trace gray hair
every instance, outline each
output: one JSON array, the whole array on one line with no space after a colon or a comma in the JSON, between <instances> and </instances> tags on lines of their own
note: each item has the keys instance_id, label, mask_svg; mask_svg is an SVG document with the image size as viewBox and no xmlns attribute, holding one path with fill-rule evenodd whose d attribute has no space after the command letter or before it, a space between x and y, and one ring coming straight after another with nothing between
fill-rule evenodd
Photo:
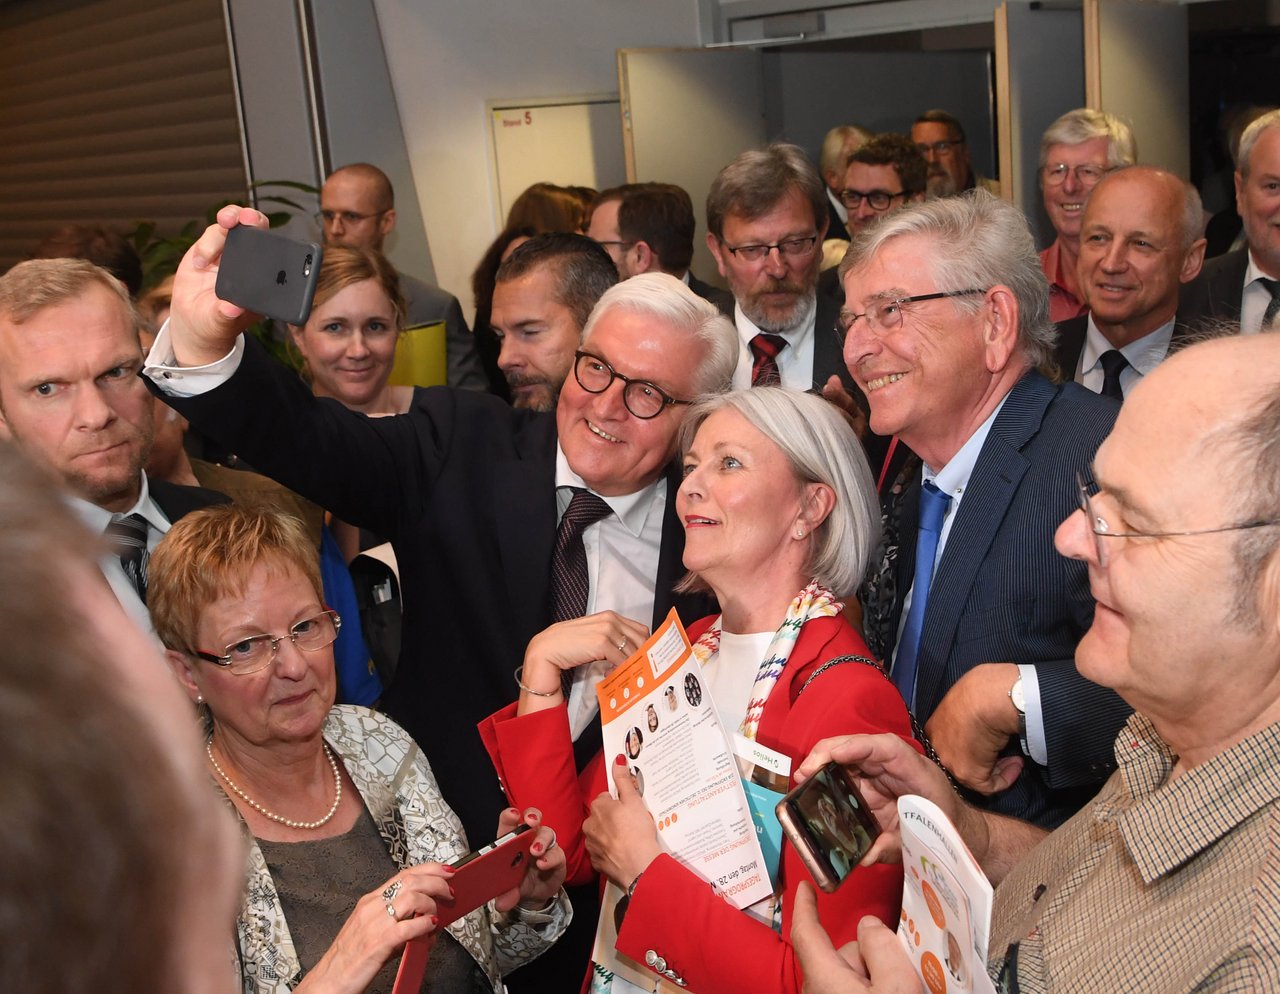
<instances>
[{"instance_id":1,"label":"gray hair","mask_svg":"<svg viewBox=\"0 0 1280 994\"><path fill-rule=\"evenodd\" d=\"M783 451L799 484L820 483L830 487L835 495L834 507L826 519L815 529L807 572L839 596L849 595L864 577L871 553L879 543L881 523L875 487L863 448L847 421L830 403L815 395L776 387L761 387L738 390L702 399L688 412L680 428L680 451L687 452L700 426L717 410L732 408Z\"/></svg>"},{"instance_id":2,"label":"gray hair","mask_svg":"<svg viewBox=\"0 0 1280 994\"><path fill-rule=\"evenodd\" d=\"M586 340L602 316L615 308L646 316L685 332L703 344L705 352L698 375L698 393L721 393L729 387L739 356L739 342L736 328L714 305L693 293L680 279L664 273L644 273L618 283L602 295L583 328L582 341Z\"/></svg>"},{"instance_id":3,"label":"gray hair","mask_svg":"<svg viewBox=\"0 0 1280 994\"><path fill-rule=\"evenodd\" d=\"M820 229L827 219L826 185L801 148L793 144L775 143L765 148L743 152L717 174L709 191L706 204L708 231L719 240L723 237L723 218L731 212L752 221L767 214L794 189L798 190L811 206L815 226Z\"/></svg>"},{"instance_id":4,"label":"gray hair","mask_svg":"<svg viewBox=\"0 0 1280 994\"><path fill-rule=\"evenodd\" d=\"M1031 367L1051 368L1058 332L1049 317L1048 284L1035 249L1034 240L1024 215L1016 208L979 187L960 195L907 205L888 215L854 238L838 270L842 283L848 272L862 267L892 238L914 235L930 238L929 269L939 289L956 290L1004 285L1011 290L1018 305L1018 340L1021 353ZM951 300L959 310L974 314L983 303L980 297L956 297Z\"/></svg>"},{"instance_id":5,"label":"gray hair","mask_svg":"<svg viewBox=\"0 0 1280 994\"><path fill-rule=\"evenodd\" d=\"M1049 146L1057 144L1074 145L1098 138L1106 138L1108 142L1107 158L1109 167L1116 168L1135 164L1137 160L1137 146L1130 126L1118 117L1110 113L1089 108L1079 108L1067 112L1054 121L1043 134L1040 144L1039 164L1042 169L1046 165Z\"/></svg>"},{"instance_id":6,"label":"gray hair","mask_svg":"<svg viewBox=\"0 0 1280 994\"><path fill-rule=\"evenodd\" d=\"M1237 167L1242 177L1247 179L1250 171L1250 160L1253 149L1261 135L1267 129L1280 125L1280 108L1263 114L1252 121L1244 131L1240 140L1237 161Z\"/></svg>"}]
</instances>

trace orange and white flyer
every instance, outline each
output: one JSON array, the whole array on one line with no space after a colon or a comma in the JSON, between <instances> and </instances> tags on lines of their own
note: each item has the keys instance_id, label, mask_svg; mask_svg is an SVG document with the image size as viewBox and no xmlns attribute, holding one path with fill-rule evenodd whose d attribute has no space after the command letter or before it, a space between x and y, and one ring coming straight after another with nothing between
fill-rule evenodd
<instances>
[{"instance_id":1,"label":"orange and white flyer","mask_svg":"<svg viewBox=\"0 0 1280 994\"><path fill-rule=\"evenodd\" d=\"M610 792L616 796L612 775L615 757L622 756L645 803L657 824L659 839L665 851L709 883L733 905L743 909L772 895L772 887L728 735L721 723L686 632L673 610L637 653L598 684L604 750L610 772ZM655 975L617 953L612 911L621 892L611 885L606 889L593 959L615 974L615 991L628 989L616 984L619 977L648 991L655 991Z\"/></svg>"},{"instance_id":2,"label":"orange and white flyer","mask_svg":"<svg viewBox=\"0 0 1280 994\"><path fill-rule=\"evenodd\" d=\"M930 994L995 994L986 967L994 890L952 823L934 803L920 796L907 795L897 799L905 876L902 909L898 932Z\"/></svg>"}]
</instances>

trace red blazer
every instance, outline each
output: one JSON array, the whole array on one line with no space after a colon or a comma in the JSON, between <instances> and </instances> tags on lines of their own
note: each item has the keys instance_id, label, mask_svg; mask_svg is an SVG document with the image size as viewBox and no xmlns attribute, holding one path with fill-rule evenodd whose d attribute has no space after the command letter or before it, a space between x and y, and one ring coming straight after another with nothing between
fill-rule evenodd
<instances>
[{"instance_id":1,"label":"red blazer","mask_svg":"<svg viewBox=\"0 0 1280 994\"><path fill-rule=\"evenodd\" d=\"M800 992L802 977L789 943L789 910L799 881L809 877L796 850L787 842L782 852L783 911L782 936L734 908L711 890L710 885L668 855L659 856L646 870L631 899L617 949L641 965L652 949L697 992ZM794 769L820 739L844 734L890 732L914 742L905 703L889 679L874 667L855 661L830 668L801 695L803 684L823 662L847 654L870 656L862 639L841 616L811 620L804 625L786 668L764 708L756 740L791 757ZM570 882L586 882L594 876L580 830L592 800L607 789L604 756L599 753L577 777L564 706L516 718L513 704L480 723L479 730L513 806L538 806L566 852ZM858 921L866 914L876 915L891 928L897 928L901 904L902 870L897 864L861 868L833 894L818 893L819 914L836 947L855 939ZM688 631L695 640L714 619L704 618Z\"/></svg>"}]
</instances>

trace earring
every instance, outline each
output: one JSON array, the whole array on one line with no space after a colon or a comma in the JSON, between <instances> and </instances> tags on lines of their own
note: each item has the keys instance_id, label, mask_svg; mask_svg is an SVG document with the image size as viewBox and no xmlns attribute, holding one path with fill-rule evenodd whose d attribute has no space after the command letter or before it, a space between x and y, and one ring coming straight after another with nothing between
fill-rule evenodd
<instances>
[{"instance_id":1,"label":"earring","mask_svg":"<svg viewBox=\"0 0 1280 994\"><path fill-rule=\"evenodd\" d=\"M798 539L803 539L806 534L806 529L802 526L797 526L795 533L795 537Z\"/></svg>"},{"instance_id":2,"label":"earring","mask_svg":"<svg viewBox=\"0 0 1280 994\"><path fill-rule=\"evenodd\" d=\"M198 705L204 705L204 699L202 695L197 695L195 702Z\"/></svg>"}]
</instances>

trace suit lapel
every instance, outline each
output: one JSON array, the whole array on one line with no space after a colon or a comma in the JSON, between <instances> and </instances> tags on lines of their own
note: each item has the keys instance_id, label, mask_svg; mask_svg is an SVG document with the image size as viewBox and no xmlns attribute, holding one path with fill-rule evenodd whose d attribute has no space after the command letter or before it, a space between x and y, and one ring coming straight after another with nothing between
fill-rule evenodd
<instances>
[{"instance_id":1,"label":"suit lapel","mask_svg":"<svg viewBox=\"0 0 1280 994\"><path fill-rule=\"evenodd\" d=\"M528 429L524 444L517 443L517 454L494 466L491 496L498 555L511 609L516 614L514 631L533 634L539 631L549 622L550 563L557 522L555 486L555 443L554 418L538 418Z\"/></svg>"},{"instance_id":2,"label":"suit lapel","mask_svg":"<svg viewBox=\"0 0 1280 994\"><path fill-rule=\"evenodd\" d=\"M1062 380L1066 382L1074 380L1087 335L1087 320L1087 314L1057 323L1058 339L1055 354Z\"/></svg>"},{"instance_id":3,"label":"suit lapel","mask_svg":"<svg viewBox=\"0 0 1280 994\"><path fill-rule=\"evenodd\" d=\"M981 450L959 508L931 586L922 636L916 698L918 714L926 717L936 707L957 628L977 574L1006 515L1029 464L1020 451L1039 430L1046 408L1059 389L1034 371L1025 375L1009 394Z\"/></svg>"},{"instance_id":4,"label":"suit lapel","mask_svg":"<svg viewBox=\"0 0 1280 994\"><path fill-rule=\"evenodd\" d=\"M840 304L824 294L818 293L816 299L812 388L820 391L833 372L857 398L860 394L850 376L843 359L843 341L837 329Z\"/></svg>"},{"instance_id":5,"label":"suit lapel","mask_svg":"<svg viewBox=\"0 0 1280 994\"><path fill-rule=\"evenodd\" d=\"M1216 273L1211 290L1214 312L1220 306L1227 320L1240 321L1242 305L1243 283L1248 264L1248 249L1244 248L1234 253L1229 263L1223 265Z\"/></svg>"}]
</instances>

